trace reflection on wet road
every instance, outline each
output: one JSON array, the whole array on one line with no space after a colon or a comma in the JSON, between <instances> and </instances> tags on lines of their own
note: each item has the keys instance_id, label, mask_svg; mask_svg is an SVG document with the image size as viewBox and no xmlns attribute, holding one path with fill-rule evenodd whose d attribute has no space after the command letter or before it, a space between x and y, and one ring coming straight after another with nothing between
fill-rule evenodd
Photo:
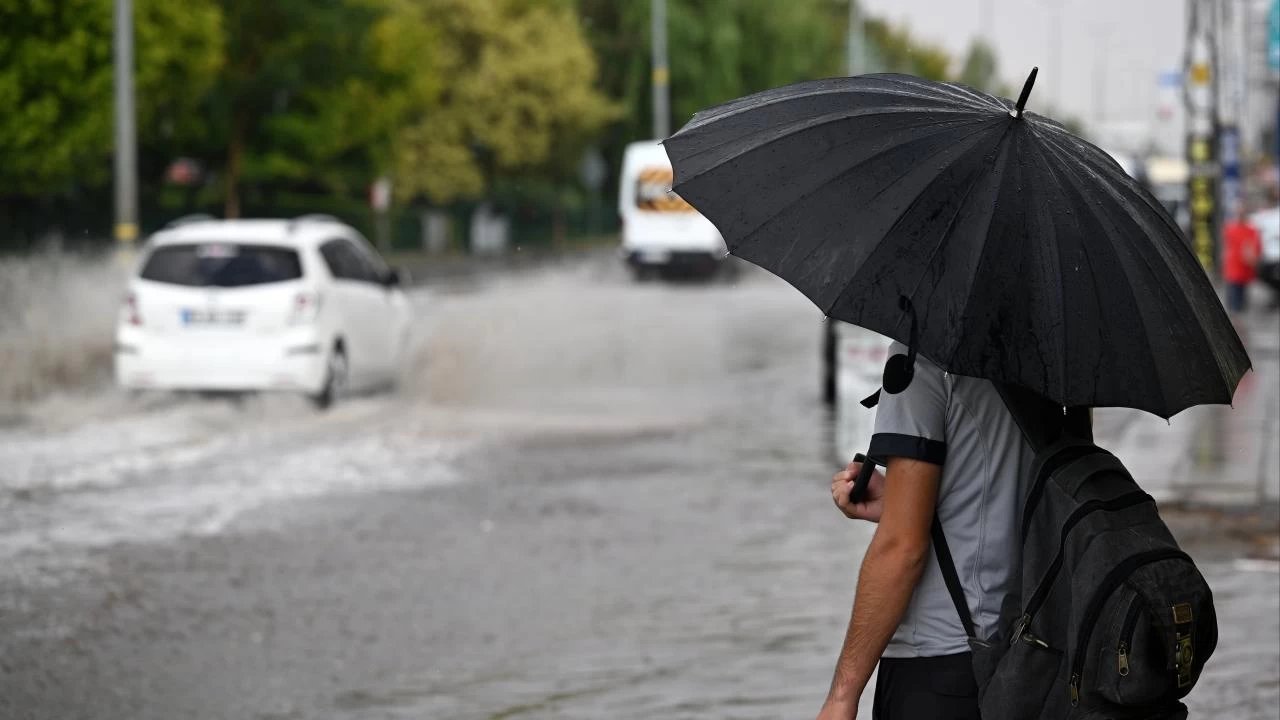
<instances>
[{"instance_id":1,"label":"reflection on wet road","mask_svg":"<svg viewBox=\"0 0 1280 720\"><path fill-rule=\"evenodd\" d=\"M750 273L735 285L633 285L611 264L595 260L453 293L421 294L420 355L393 396L358 398L323 416L288 398L252 398L239 403L96 396L45 403L0 437L0 717L63 718L774 718L812 715L825 693L869 527L846 521L831 508L826 486L835 463L828 417L818 401L820 315L804 298L773 279ZM1257 607L1258 588L1279 582L1270 571L1239 573L1226 561L1208 571L1222 602L1221 669L1192 699L1240 718L1271 717L1278 671L1276 606Z\"/></svg>"}]
</instances>

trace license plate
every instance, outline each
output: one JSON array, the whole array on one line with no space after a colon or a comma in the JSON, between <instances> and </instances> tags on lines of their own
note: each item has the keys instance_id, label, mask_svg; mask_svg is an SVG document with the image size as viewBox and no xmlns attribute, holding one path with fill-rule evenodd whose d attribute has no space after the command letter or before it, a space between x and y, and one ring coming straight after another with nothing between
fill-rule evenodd
<instances>
[{"instance_id":1,"label":"license plate","mask_svg":"<svg viewBox=\"0 0 1280 720\"><path fill-rule=\"evenodd\" d=\"M668 262L670 258L670 252L665 250L643 249L638 252L640 259L644 262L654 264L659 264Z\"/></svg>"},{"instance_id":2,"label":"license plate","mask_svg":"<svg viewBox=\"0 0 1280 720\"><path fill-rule=\"evenodd\" d=\"M181 314L181 321L184 326L237 326L243 324L245 317L245 311L240 310L182 309Z\"/></svg>"}]
</instances>

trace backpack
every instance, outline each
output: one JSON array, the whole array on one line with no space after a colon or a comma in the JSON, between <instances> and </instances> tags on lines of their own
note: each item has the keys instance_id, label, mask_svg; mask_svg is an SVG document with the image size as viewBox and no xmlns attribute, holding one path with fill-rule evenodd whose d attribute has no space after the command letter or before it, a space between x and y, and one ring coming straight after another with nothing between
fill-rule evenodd
<instances>
[{"instance_id":1,"label":"backpack","mask_svg":"<svg viewBox=\"0 0 1280 720\"><path fill-rule=\"evenodd\" d=\"M1182 551L1159 515L1154 500L1140 489L1117 457L1094 444L1082 409L1069 416L1028 391L996 384L1002 398L1036 454L1032 467L1033 478L1020 519L1022 545L1015 589L1003 601L996 636L978 639L940 521L935 514L932 537L945 583L970 640L982 716L996 720L1185 719L1188 709L1179 701L1192 689L1218 640L1212 592L1190 557Z\"/></svg>"}]
</instances>

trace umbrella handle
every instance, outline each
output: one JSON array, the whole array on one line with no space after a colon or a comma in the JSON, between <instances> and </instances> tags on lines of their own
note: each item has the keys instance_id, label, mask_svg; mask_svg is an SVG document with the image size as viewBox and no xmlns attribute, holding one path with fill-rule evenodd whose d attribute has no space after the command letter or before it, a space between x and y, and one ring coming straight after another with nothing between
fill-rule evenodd
<instances>
[{"instance_id":1,"label":"umbrella handle","mask_svg":"<svg viewBox=\"0 0 1280 720\"><path fill-rule=\"evenodd\" d=\"M875 471L876 465L860 452L854 455L854 462L859 462L861 465L859 473L850 492L849 500L853 503L860 503L866 500L868 486Z\"/></svg>"}]
</instances>

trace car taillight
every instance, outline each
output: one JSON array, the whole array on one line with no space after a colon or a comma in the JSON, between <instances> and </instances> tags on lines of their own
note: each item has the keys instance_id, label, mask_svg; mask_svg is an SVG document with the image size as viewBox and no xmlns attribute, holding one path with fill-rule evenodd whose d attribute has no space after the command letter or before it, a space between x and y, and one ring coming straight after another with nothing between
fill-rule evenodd
<instances>
[{"instance_id":1,"label":"car taillight","mask_svg":"<svg viewBox=\"0 0 1280 720\"><path fill-rule=\"evenodd\" d=\"M300 292L295 296L293 306L289 320L289 324L302 324L312 322L317 318L322 302L322 295L314 292Z\"/></svg>"},{"instance_id":2,"label":"car taillight","mask_svg":"<svg viewBox=\"0 0 1280 720\"><path fill-rule=\"evenodd\" d=\"M124 309L128 324L136 326L140 326L143 324L141 316L138 309L137 295L131 291L126 297L124 305Z\"/></svg>"}]
</instances>

